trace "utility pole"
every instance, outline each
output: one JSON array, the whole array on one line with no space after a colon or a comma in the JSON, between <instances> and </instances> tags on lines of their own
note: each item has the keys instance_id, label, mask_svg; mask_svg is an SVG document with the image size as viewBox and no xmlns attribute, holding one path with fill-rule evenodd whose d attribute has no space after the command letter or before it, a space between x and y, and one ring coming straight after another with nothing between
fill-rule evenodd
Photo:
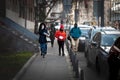
<instances>
[{"instance_id":1,"label":"utility pole","mask_svg":"<svg viewBox=\"0 0 120 80\"><path fill-rule=\"evenodd\" d=\"M104 0L101 0L101 27L104 27Z\"/></svg>"},{"instance_id":2,"label":"utility pole","mask_svg":"<svg viewBox=\"0 0 120 80\"><path fill-rule=\"evenodd\" d=\"M109 20L111 23L111 0L110 1L110 16Z\"/></svg>"}]
</instances>

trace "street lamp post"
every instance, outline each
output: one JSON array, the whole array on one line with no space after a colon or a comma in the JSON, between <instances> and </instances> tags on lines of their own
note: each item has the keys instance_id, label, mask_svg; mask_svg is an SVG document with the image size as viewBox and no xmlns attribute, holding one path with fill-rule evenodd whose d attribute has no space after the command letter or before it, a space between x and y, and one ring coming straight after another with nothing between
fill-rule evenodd
<instances>
[{"instance_id":1,"label":"street lamp post","mask_svg":"<svg viewBox=\"0 0 120 80\"><path fill-rule=\"evenodd\" d=\"M112 8L111 4L111 0L110 1L110 19L109 19L111 23L111 6Z\"/></svg>"},{"instance_id":2,"label":"street lamp post","mask_svg":"<svg viewBox=\"0 0 120 80\"><path fill-rule=\"evenodd\" d=\"M70 21L69 18L69 15L71 11L72 3L71 5L72 1L73 0L63 0L63 11L64 9L63 13L64 11L64 16L66 20L66 23L67 27Z\"/></svg>"},{"instance_id":3,"label":"street lamp post","mask_svg":"<svg viewBox=\"0 0 120 80\"><path fill-rule=\"evenodd\" d=\"M97 18L98 22L98 27L100 23L102 28L103 26L104 28L104 0L94 0L94 9L93 7L94 11L93 15ZM101 21L99 23L99 18Z\"/></svg>"},{"instance_id":4,"label":"street lamp post","mask_svg":"<svg viewBox=\"0 0 120 80\"><path fill-rule=\"evenodd\" d=\"M104 27L104 0L101 0L101 27Z\"/></svg>"}]
</instances>

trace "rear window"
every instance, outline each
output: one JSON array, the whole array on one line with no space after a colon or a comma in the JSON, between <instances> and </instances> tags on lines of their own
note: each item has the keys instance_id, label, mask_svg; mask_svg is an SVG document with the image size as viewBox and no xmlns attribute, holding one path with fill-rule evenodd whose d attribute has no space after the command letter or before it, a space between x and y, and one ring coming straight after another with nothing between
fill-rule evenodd
<instances>
[{"instance_id":1,"label":"rear window","mask_svg":"<svg viewBox=\"0 0 120 80\"><path fill-rule=\"evenodd\" d=\"M87 28L88 29L83 29L79 28L81 29L81 34L82 32L81 36L87 36L88 34L89 29Z\"/></svg>"},{"instance_id":2,"label":"rear window","mask_svg":"<svg viewBox=\"0 0 120 80\"><path fill-rule=\"evenodd\" d=\"M112 45L115 41L120 35L120 34L103 34L102 36L101 45L104 46L112 46Z\"/></svg>"}]
</instances>

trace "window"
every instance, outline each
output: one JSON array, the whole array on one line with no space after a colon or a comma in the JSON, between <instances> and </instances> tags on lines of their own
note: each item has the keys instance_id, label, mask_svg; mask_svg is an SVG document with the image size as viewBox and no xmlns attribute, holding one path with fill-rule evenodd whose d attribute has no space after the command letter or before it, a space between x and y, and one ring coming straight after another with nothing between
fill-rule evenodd
<instances>
[{"instance_id":1,"label":"window","mask_svg":"<svg viewBox=\"0 0 120 80\"><path fill-rule=\"evenodd\" d=\"M102 34L101 45L104 46L112 46L116 39L119 35L120 34L104 34L103 36Z\"/></svg>"},{"instance_id":2,"label":"window","mask_svg":"<svg viewBox=\"0 0 120 80\"><path fill-rule=\"evenodd\" d=\"M99 46L101 39L101 33L99 32L95 34L93 38L93 41L97 43Z\"/></svg>"}]
</instances>

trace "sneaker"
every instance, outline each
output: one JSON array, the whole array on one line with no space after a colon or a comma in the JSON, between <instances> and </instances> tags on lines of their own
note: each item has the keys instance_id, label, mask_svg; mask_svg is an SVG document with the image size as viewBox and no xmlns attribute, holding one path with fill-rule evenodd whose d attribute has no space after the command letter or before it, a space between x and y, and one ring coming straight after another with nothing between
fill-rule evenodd
<instances>
[{"instance_id":1,"label":"sneaker","mask_svg":"<svg viewBox=\"0 0 120 80\"><path fill-rule=\"evenodd\" d=\"M41 57L43 55L41 52Z\"/></svg>"},{"instance_id":2,"label":"sneaker","mask_svg":"<svg viewBox=\"0 0 120 80\"><path fill-rule=\"evenodd\" d=\"M43 58L45 58L45 55L43 55Z\"/></svg>"},{"instance_id":3,"label":"sneaker","mask_svg":"<svg viewBox=\"0 0 120 80\"><path fill-rule=\"evenodd\" d=\"M65 54L62 54L63 57Z\"/></svg>"},{"instance_id":4,"label":"sneaker","mask_svg":"<svg viewBox=\"0 0 120 80\"><path fill-rule=\"evenodd\" d=\"M61 55L59 52L59 57Z\"/></svg>"}]
</instances>

